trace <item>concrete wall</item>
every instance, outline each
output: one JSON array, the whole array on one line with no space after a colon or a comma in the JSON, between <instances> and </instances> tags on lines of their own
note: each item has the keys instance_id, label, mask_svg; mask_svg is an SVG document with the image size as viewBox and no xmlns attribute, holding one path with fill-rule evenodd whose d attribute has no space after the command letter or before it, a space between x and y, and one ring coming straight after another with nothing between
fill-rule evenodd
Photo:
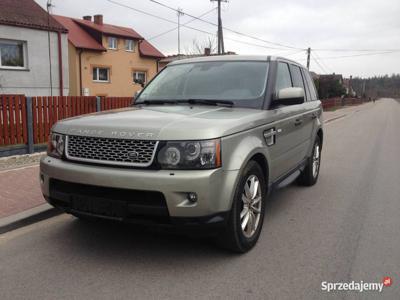
<instances>
[{"instance_id":1,"label":"concrete wall","mask_svg":"<svg viewBox=\"0 0 400 300\"><path fill-rule=\"evenodd\" d=\"M42 96L51 95L48 48L48 35L47 31L19 27L0 25L0 39L6 39L26 41L27 45L27 70L11 70L0 67L0 94L24 94L27 96ZM58 44L57 33L50 31L50 35L52 74L52 94L56 96L60 95L59 73L58 52ZM68 95L69 91L68 50L68 45L67 34L62 34L61 40L62 50L64 91L64 95Z\"/></svg>"},{"instance_id":2,"label":"concrete wall","mask_svg":"<svg viewBox=\"0 0 400 300\"><path fill-rule=\"evenodd\" d=\"M82 54L82 85L83 89L88 88L90 96L114 96L129 97L133 96L135 92L141 89L141 85L134 84L132 75L133 71L145 71L147 74L147 82L157 74L157 60L153 58L145 58L140 56L138 48L138 43L136 43L134 52L125 51L125 40L122 38L118 38L118 50L112 50L108 49L104 52L89 51L85 50ZM110 82L93 82L93 67L106 67L110 68ZM76 60L70 54L70 67L78 63L78 51L70 49L70 53L74 53ZM72 73L70 77L71 82L76 82L79 86L79 67L76 72ZM71 96L79 95L79 89L70 91ZM103 36L103 46L107 48L107 37Z\"/></svg>"}]
</instances>

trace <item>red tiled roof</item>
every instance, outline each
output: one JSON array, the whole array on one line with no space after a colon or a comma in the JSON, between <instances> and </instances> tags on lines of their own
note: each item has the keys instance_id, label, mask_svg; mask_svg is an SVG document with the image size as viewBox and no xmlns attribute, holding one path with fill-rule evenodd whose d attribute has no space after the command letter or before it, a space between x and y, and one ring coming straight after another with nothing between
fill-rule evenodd
<instances>
[{"instance_id":1,"label":"red tiled roof","mask_svg":"<svg viewBox=\"0 0 400 300\"><path fill-rule=\"evenodd\" d=\"M124 27L107 24L99 25L91 21L84 20L55 15L53 17L59 22L65 26L69 31L68 39L75 47L79 48L104 51L107 50L84 29L91 29L106 34L128 38L136 39L140 39L139 48L139 52L141 56L156 58L164 58L165 56L157 49L147 41L145 41L143 37L131 28Z\"/></svg>"},{"instance_id":2,"label":"red tiled roof","mask_svg":"<svg viewBox=\"0 0 400 300\"><path fill-rule=\"evenodd\" d=\"M143 37L137 33L137 32L130 28L112 25L110 24L106 24L100 25L95 23L91 21L79 19L74 19L74 21L85 27L87 27L99 32L106 34L137 39L143 39Z\"/></svg>"},{"instance_id":3,"label":"red tiled roof","mask_svg":"<svg viewBox=\"0 0 400 300\"><path fill-rule=\"evenodd\" d=\"M165 56L157 49L147 41L145 40L139 42L139 53L143 56L151 57L156 58L164 58Z\"/></svg>"},{"instance_id":4,"label":"red tiled roof","mask_svg":"<svg viewBox=\"0 0 400 300\"><path fill-rule=\"evenodd\" d=\"M106 49L81 27L71 18L57 15L53 15L54 18L65 27L68 29L68 40L77 48L88 49L92 50L105 51Z\"/></svg>"},{"instance_id":5,"label":"red tiled roof","mask_svg":"<svg viewBox=\"0 0 400 300\"><path fill-rule=\"evenodd\" d=\"M41 30L45 30L67 32L67 30L52 17L48 18L47 12L38 4L32 0L0 0L0 24L23 27L32 28Z\"/></svg>"}]
</instances>

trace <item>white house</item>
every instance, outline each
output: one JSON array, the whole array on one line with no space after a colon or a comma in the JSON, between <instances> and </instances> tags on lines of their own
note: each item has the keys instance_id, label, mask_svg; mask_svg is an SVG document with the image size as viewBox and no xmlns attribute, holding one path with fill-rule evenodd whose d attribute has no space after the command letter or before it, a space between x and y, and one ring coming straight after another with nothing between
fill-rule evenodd
<instances>
[{"instance_id":1,"label":"white house","mask_svg":"<svg viewBox=\"0 0 400 300\"><path fill-rule=\"evenodd\" d=\"M33 0L0 0L0 94L24 94L28 96L52 96L68 95L69 89L68 56L68 47L67 30Z\"/></svg>"}]
</instances>

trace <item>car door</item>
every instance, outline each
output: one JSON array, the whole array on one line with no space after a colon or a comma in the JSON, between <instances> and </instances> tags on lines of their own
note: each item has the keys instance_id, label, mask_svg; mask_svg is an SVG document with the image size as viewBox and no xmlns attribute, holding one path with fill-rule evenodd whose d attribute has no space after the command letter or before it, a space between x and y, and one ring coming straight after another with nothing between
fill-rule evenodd
<instances>
[{"instance_id":1,"label":"car door","mask_svg":"<svg viewBox=\"0 0 400 300\"><path fill-rule=\"evenodd\" d=\"M309 136L309 144L306 155L311 155L311 150L314 143L315 132L318 128L318 123L317 119L321 116L322 111L321 108L320 101L318 101L318 97L313 80L309 72L304 68L302 68L302 72L303 80L306 90L307 95L305 105L306 112L304 115L304 119L307 124L307 132Z\"/></svg>"},{"instance_id":2,"label":"car door","mask_svg":"<svg viewBox=\"0 0 400 300\"><path fill-rule=\"evenodd\" d=\"M298 141L300 146L300 153L301 160L308 156L308 150L310 147L314 121L313 116L314 116L313 105L310 104L311 99L309 89L307 85L307 82L302 72L300 67L294 64L290 64L290 68L294 87L299 87L303 89L305 94L305 101L302 105L301 114L301 124L297 128Z\"/></svg>"},{"instance_id":3,"label":"car door","mask_svg":"<svg viewBox=\"0 0 400 300\"><path fill-rule=\"evenodd\" d=\"M270 124L268 129L264 133L268 138L272 131L276 137L273 144L268 146L271 159L271 179L275 180L293 170L301 162L304 150L301 144L302 138L299 134L299 128L303 123L303 115L304 109L302 104L275 106L272 101L270 108L271 111L278 116L277 121ZM293 87L292 80L288 63L281 61L283 62L277 62L275 87L274 88L275 92L284 88Z\"/></svg>"}]
</instances>

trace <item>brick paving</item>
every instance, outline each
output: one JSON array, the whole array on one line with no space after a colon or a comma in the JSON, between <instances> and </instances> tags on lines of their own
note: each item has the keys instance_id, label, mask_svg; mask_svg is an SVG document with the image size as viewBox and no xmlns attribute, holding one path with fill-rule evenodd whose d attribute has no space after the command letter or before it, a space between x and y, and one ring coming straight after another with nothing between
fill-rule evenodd
<instances>
[{"instance_id":1,"label":"brick paving","mask_svg":"<svg viewBox=\"0 0 400 300\"><path fill-rule=\"evenodd\" d=\"M23 168L4 171L0 171L0 218L12 215L45 203L45 201L41 193L39 181L39 166L32 166Z\"/></svg>"}]
</instances>

